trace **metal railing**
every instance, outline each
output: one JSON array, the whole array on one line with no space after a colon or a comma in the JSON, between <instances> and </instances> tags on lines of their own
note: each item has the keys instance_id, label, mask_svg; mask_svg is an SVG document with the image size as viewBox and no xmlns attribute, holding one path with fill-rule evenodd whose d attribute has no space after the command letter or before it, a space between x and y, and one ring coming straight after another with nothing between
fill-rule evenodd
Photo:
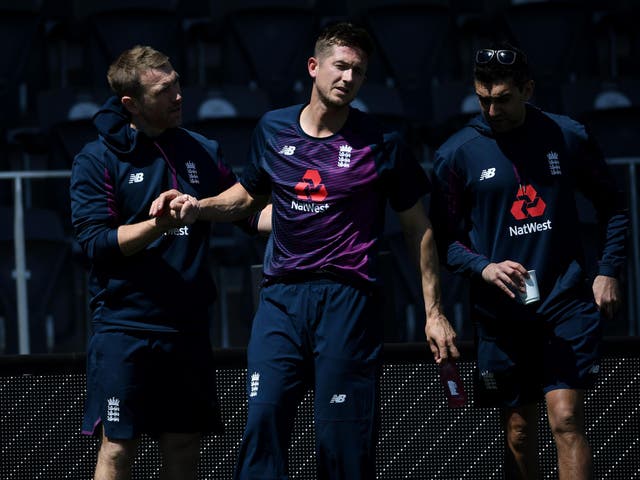
<instances>
[{"instance_id":1,"label":"metal railing","mask_svg":"<svg viewBox=\"0 0 640 480\"><path fill-rule=\"evenodd\" d=\"M18 350L20 354L30 354L29 324L26 259L24 225L23 180L28 179L55 178L68 178L72 173L68 170L35 171L16 171L0 172L0 180L7 179L13 180L14 222L13 228L14 235L15 274L18 335Z\"/></svg>"}]
</instances>

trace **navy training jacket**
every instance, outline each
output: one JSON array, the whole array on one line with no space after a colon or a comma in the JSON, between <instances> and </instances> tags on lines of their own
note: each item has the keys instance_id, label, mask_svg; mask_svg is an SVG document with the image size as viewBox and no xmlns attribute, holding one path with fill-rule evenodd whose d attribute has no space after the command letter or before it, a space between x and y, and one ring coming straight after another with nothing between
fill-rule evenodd
<instances>
[{"instance_id":1,"label":"navy training jacket","mask_svg":"<svg viewBox=\"0 0 640 480\"><path fill-rule=\"evenodd\" d=\"M506 302L513 302L505 294L482 280L480 274L490 262L517 261L530 270L535 268L541 294L540 312L547 310L559 299L587 285L588 267L580 234L580 226L575 193L580 192L594 205L599 229L599 254L595 274L617 277L625 261L625 249L628 220L624 196L617 187L597 144L581 124L565 116L546 113L528 104L524 125L506 134L495 134L480 114L438 148L435 158L436 191L433 202L433 218L439 224L436 228L449 268L456 272L471 276L473 303L490 312Z\"/></svg>"},{"instance_id":2,"label":"navy training jacket","mask_svg":"<svg viewBox=\"0 0 640 480\"><path fill-rule=\"evenodd\" d=\"M130 117L117 98L112 96L93 118L100 136L98 140L88 143L74 159L70 186L72 221L77 239L91 264L90 281L91 307L95 330L140 330L164 332L206 332L208 328L208 308L216 296L215 286L210 273L209 254L210 222L199 222L170 231L133 256L125 257L118 246L117 229L120 225L137 223L148 219L150 203L162 192L174 188L199 198L216 195L235 183L235 175L224 162L218 143L183 128L169 129L154 139L130 127Z\"/></svg>"}]
</instances>

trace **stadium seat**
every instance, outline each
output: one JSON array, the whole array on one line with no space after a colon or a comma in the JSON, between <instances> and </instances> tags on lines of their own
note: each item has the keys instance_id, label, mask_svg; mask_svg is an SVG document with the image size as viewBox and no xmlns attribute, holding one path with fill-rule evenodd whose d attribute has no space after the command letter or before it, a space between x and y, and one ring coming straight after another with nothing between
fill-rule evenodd
<instances>
[{"instance_id":1,"label":"stadium seat","mask_svg":"<svg viewBox=\"0 0 640 480\"><path fill-rule=\"evenodd\" d=\"M24 231L26 258L29 321L30 353L44 353L64 349L79 350L83 348L82 328L78 328L76 321L74 274L74 269L71 259L71 241L64 233L58 213L50 210L42 209L26 209L24 213ZM13 208L8 207L0 207L0 222L8 228L0 229L0 247L4 253L0 257L0 310L4 312L5 349L4 353L18 353L17 303L16 296L14 242L13 228L14 220Z\"/></svg>"},{"instance_id":2,"label":"stadium seat","mask_svg":"<svg viewBox=\"0 0 640 480\"><path fill-rule=\"evenodd\" d=\"M431 111L429 87L435 77L446 76L449 69L447 65L452 59L448 40L451 33L450 14L445 2L409 1L398 2L381 0L370 2L352 0L349 4L352 15L363 23L372 34L377 45L377 53L395 85L402 94L406 115L411 119L421 121L430 118Z\"/></svg>"},{"instance_id":3,"label":"stadium seat","mask_svg":"<svg viewBox=\"0 0 640 480\"><path fill-rule=\"evenodd\" d=\"M480 111L479 103L472 84L470 80L457 80L433 84L431 90L433 109L433 115L430 123L418 129L417 138L423 146L423 161L430 165L432 156L436 149L451 135L461 128L474 116Z\"/></svg>"},{"instance_id":4,"label":"stadium seat","mask_svg":"<svg viewBox=\"0 0 640 480\"><path fill-rule=\"evenodd\" d=\"M43 130L48 130L63 122L74 122L91 121L92 117L111 94L107 89L93 88L65 87L67 88L57 88L40 91L38 95L38 123Z\"/></svg>"},{"instance_id":5,"label":"stadium seat","mask_svg":"<svg viewBox=\"0 0 640 480\"><path fill-rule=\"evenodd\" d=\"M218 89L205 89L198 87L188 87L183 90L184 103L183 114L184 126L220 143L226 161L236 172L240 172L244 167L249 149L251 135L259 118L269 109L269 100L265 91L236 85L226 85Z\"/></svg>"},{"instance_id":6,"label":"stadium seat","mask_svg":"<svg viewBox=\"0 0 640 480\"><path fill-rule=\"evenodd\" d=\"M0 134L4 135L6 129L20 125L28 120L33 106L31 94L43 85L48 76L43 67L45 63L42 39L42 17L39 12L41 1L33 0L27 0L19 2L0 1L0 44L4 46L0 62L0 103L2 107L0 111Z\"/></svg>"},{"instance_id":7,"label":"stadium seat","mask_svg":"<svg viewBox=\"0 0 640 480\"><path fill-rule=\"evenodd\" d=\"M640 156L640 145L638 142L638 132L640 132L640 107L617 108L593 110L584 113L579 118L586 126L590 128L607 158L636 156Z\"/></svg>"},{"instance_id":8,"label":"stadium seat","mask_svg":"<svg viewBox=\"0 0 640 480\"><path fill-rule=\"evenodd\" d=\"M480 106L471 80L451 81L433 84L432 88L432 100L434 108L433 119L433 124L436 126L458 121L461 116L466 118L480 112Z\"/></svg>"},{"instance_id":9,"label":"stadium seat","mask_svg":"<svg viewBox=\"0 0 640 480\"><path fill-rule=\"evenodd\" d=\"M218 118L213 118L203 119L197 122L192 122L184 126L207 137L217 140L221 147L226 162L237 174L241 173L246 164L252 133L257 121L255 118L238 117Z\"/></svg>"},{"instance_id":10,"label":"stadium seat","mask_svg":"<svg viewBox=\"0 0 640 480\"><path fill-rule=\"evenodd\" d=\"M640 21L640 6L635 2L614 1L608 2L598 10L594 16L594 29L598 43L599 73L602 78L617 80L621 78L631 78L640 79L640 32L638 28Z\"/></svg>"},{"instance_id":11,"label":"stadium seat","mask_svg":"<svg viewBox=\"0 0 640 480\"><path fill-rule=\"evenodd\" d=\"M456 80L463 80L470 84L472 83L475 54L478 49L490 47L493 43L508 40L510 36L509 30L500 11L495 12L471 10L462 10L455 14L454 22L455 34L452 48L454 52L453 56L459 60L456 68L460 70L456 76Z\"/></svg>"},{"instance_id":12,"label":"stadium seat","mask_svg":"<svg viewBox=\"0 0 640 480\"><path fill-rule=\"evenodd\" d=\"M579 117L586 112L590 112L594 110L606 110L640 106L640 78L634 79L630 78L604 81L600 78L589 78L565 83L562 88L563 110L567 115Z\"/></svg>"},{"instance_id":13,"label":"stadium seat","mask_svg":"<svg viewBox=\"0 0 640 480\"><path fill-rule=\"evenodd\" d=\"M373 115L379 120L387 130L395 130L401 132L407 141L410 141L411 129L410 123L406 118L403 101L400 93L397 88L385 84L373 83L368 81L363 84L358 95L351 105L360 110Z\"/></svg>"},{"instance_id":14,"label":"stadium seat","mask_svg":"<svg viewBox=\"0 0 640 480\"><path fill-rule=\"evenodd\" d=\"M536 94L533 102L545 110L558 112L562 109L561 90L559 85L566 81L594 76L597 71L597 62L593 53L595 49L591 20L592 11L581 2L575 1L545 1L541 2L528 2L514 4L505 9L505 18L510 30L514 43L526 52L536 81Z\"/></svg>"},{"instance_id":15,"label":"stadium seat","mask_svg":"<svg viewBox=\"0 0 640 480\"><path fill-rule=\"evenodd\" d=\"M189 122L220 117L241 117L258 118L270 108L270 100L267 93L263 90L242 85L224 84L214 87L189 86L182 88L183 104L183 122Z\"/></svg>"},{"instance_id":16,"label":"stadium seat","mask_svg":"<svg viewBox=\"0 0 640 480\"><path fill-rule=\"evenodd\" d=\"M86 143L97 139L97 131L93 124L92 117L110 94L106 89L94 89L90 90L69 87L43 91L38 94L38 114L39 124L46 141L46 168L52 170L70 170L75 156ZM31 180L33 187L33 205L53 209L59 213L65 232L71 233L70 213L69 178Z\"/></svg>"},{"instance_id":17,"label":"stadium seat","mask_svg":"<svg viewBox=\"0 0 640 480\"><path fill-rule=\"evenodd\" d=\"M83 39L84 55L88 63L88 85L102 87L106 85L106 73L109 65L123 51L136 45L148 45L161 51L169 56L175 69L180 72L183 66L182 27L177 11L178 0L117 0L106 2L87 2L83 0L74 0L75 17L85 25L87 34Z\"/></svg>"},{"instance_id":18,"label":"stadium seat","mask_svg":"<svg viewBox=\"0 0 640 480\"><path fill-rule=\"evenodd\" d=\"M236 0L210 1L212 15L222 17L221 62L221 83L260 87L267 92L274 107L282 107L291 103L291 99L297 89L302 89L307 81L306 61L313 51L313 40L316 29L314 10L315 0L272 0L266 1Z\"/></svg>"}]
</instances>

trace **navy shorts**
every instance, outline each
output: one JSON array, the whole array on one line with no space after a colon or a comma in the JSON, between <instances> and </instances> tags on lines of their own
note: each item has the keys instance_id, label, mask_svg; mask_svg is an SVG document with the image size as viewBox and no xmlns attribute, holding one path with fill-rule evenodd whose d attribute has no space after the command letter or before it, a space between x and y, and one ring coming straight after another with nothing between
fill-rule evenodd
<instances>
[{"instance_id":1,"label":"navy shorts","mask_svg":"<svg viewBox=\"0 0 640 480\"><path fill-rule=\"evenodd\" d=\"M133 439L144 433L155 436L161 433L207 433L220 431L222 427L216 396L215 371L208 335L192 335L168 333L155 334L130 332L107 332L94 334L89 344L87 356L87 394L82 432L89 435L97 433L96 428L101 423L107 437L111 439Z\"/></svg>"},{"instance_id":2,"label":"navy shorts","mask_svg":"<svg viewBox=\"0 0 640 480\"><path fill-rule=\"evenodd\" d=\"M514 407L540 401L547 392L557 389L588 389L593 387L600 369L600 348L602 336L601 316L594 302L588 299L566 300L552 308L543 315L525 306L516 306L497 315L492 315L484 311L475 310L476 336L478 363L475 388L477 405L482 406Z\"/></svg>"},{"instance_id":3,"label":"navy shorts","mask_svg":"<svg viewBox=\"0 0 640 480\"><path fill-rule=\"evenodd\" d=\"M260 303L255 317L248 349L248 374L247 385L249 411L235 478L286 478L289 441L297 407L309 387L314 388L315 397L314 404L318 478L374 478L378 401L378 387L381 362L382 332L380 300L378 296L351 286L330 281L316 280L302 283L268 285L262 289Z\"/></svg>"}]
</instances>

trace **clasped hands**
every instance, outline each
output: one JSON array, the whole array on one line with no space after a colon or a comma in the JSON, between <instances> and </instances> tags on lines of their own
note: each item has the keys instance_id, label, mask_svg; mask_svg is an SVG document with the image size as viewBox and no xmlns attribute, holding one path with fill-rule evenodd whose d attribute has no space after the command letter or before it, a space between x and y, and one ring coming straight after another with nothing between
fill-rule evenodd
<instances>
[{"instance_id":1,"label":"clasped hands","mask_svg":"<svg viewBox=\"0 0 640 480\"><path fill-rule=\"evenodd\" d=\"M175 189L161 193L152 203L149 210L149 216L156 218L167 216L184 224L193 224L198 218L200 207L199 201L194 197L190 195L182 193Z\"/></svg>"}]
</instances>

